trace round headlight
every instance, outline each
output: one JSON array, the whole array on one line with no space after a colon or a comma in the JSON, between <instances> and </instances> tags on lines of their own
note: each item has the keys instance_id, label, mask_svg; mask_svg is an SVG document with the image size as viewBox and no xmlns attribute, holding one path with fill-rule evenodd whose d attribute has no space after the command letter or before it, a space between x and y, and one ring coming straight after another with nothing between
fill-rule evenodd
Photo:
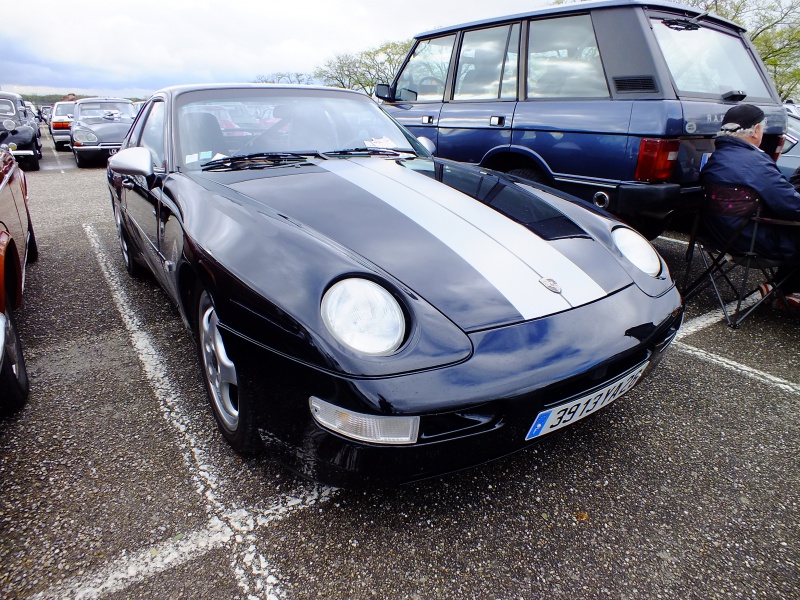
<instances>
[{"instance_id":1,"label":"round headlight","mask_svg":"<svg viewBox=\"0 0 800 600\"><path fill-rule=\"evenodd\" d=\"M626 227L618 227L612 231L612 237L617 247L624 256L639 269L651 276L655 277L659 275L662 267L660 257L652 246L646 239L636 232Z\"/></svg>"},{"instance_id":2,"label":"round headlight","mask_svg":"<svg viewBox=\"0 0 800 600\"><path fill-rule=\"evenodd\" d=\"M333 336L341 343L357 352L367 355L376 356L392 354L401 344L405 334L405 320L403 312L398 302L386 289L371 281L363 279L352 278L337 282L324 295L321 306L321 312L324 323Z\"/></svg>"},{"instance_id":3,"label":"round headlight","mask_svg":"<svg viewBox=\"0 0 800 600\"><path fill-rule=\"evenodd\" d=\"M74 141L82 143L94 143L98 141L97 136L93 132L86 130L78 129L73 132L73 137Z\"/></svg>"}]
</instances>

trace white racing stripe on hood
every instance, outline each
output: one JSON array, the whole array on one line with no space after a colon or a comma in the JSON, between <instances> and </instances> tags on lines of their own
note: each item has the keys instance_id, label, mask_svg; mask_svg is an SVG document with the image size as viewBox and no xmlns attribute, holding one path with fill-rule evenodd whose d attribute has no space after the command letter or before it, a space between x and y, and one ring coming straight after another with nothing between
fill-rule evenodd
<instances>
[{"instance_id":1,"label":"white racing stripe on hood","mask_svg":"<svg viewBox=\"0 0 800 600\"><path fill-rule=\"evenodd\" d=\"M396 209L432 234L466 261L494 286L519 312L525 320L543 316L592 301L606 295L603 289L576 265L531 231L487 206L447 186L388 161L373 158L360 161L335 159L316 163L321 167L363 189ZM562 294L556 294L546 289L538 280L543 277L555 279L562 288Z\"/></svg>"}]
</instances>

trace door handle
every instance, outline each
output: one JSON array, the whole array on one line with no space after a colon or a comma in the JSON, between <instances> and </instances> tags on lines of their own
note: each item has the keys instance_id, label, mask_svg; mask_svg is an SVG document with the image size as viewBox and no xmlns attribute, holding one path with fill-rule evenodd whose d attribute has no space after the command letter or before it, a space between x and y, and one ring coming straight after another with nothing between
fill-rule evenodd
<instances>
[{"instance_id":1,"label":"door handle","mask_svg":"<svg viewBox=\"0 0 800 600\"><path fill-rule=\"evenodd\" d=\"M123 177L121 181L121 186L125 188L130 190L134 189L134 182L128 177Z\"/></svg>"},{"instance_id":2,"label":"door handle","mask_svg":"<svg viewBox=\"0 0 800 600\"><path fill-rule=\"evenodd\" d=\"M427 125L433 124L433 116L429 115L425 115L421 117L421 120L422 124Z\"/></svg>"},{"instance_id":3,"label":"door handle","mask_svg":"<svg viewBox=\"0 0 800 600\"><path fill-rule=\"evenodd\" d=\"M505 122L505 117L503 116L491 116L490 119L490 126L504 126Z\"/></svg>"}]
</instances>

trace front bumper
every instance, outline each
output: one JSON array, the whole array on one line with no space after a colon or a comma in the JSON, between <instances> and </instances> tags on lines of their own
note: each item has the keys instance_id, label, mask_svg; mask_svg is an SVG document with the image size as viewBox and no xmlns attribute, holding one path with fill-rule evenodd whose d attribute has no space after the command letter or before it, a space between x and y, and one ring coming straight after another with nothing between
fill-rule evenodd
<instances>
[{"instance_id":1,"label":"front bumper","mask_svg":"<svg viewBox=\"0 0 800 600\"><path fill-rule=\"evenodd\" d=\"M110 156L116 153L121 147L121 143L109 143L111 144L88 145L72 145L73 151L81 153L83 155L100 157L101 156Z\"/></svg>"},{"instance_id":2,"label":"front bumper","mask_svg":"<svg viewBox=\"0 0 800 600\"><path fill-rule=\"evenodd\" d=\"M649 361L648 372L653 370L677 332L682 318L681 297L674 288L660 298L647 298L633 285L609 298L574 310L514 326L471 334L475 352L468 360L446 367L391 377L368 379L347 378L297 362L225 330L223 334L229 355L236 363L240 394L246 394L258 413L259 429L271 455L301 475L319 482L342 487L389 486L444 474L490 461L529 446L526 437L538 413L601 387L644 361ZM407 446L385 446L351 440L322 427L312 418L308 405L311 395L356 412L379 415L420 415L419 441Z\"/></svg>"}]
</instances>

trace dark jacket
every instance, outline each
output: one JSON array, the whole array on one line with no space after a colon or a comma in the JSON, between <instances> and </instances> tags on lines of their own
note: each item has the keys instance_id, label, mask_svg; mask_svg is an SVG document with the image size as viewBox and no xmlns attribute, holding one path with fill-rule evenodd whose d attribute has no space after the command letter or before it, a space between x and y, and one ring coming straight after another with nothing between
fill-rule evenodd
<instances>
[{"instance_id":1,"label":"dark jacket","mask_svg":"<svg viewBox=\"0 0 800 600\"><path fill-rule=\"evenodd\" d=\"M743 185L754 189L764 201L762 216L795 221L800 221L800 194L779 170L773 160L762 151L751 144L738 138L720 137L716 141L716 148L701 172L702 181L725 185ZM780 260L800 261L800 228L760 225L758 229L755 250L759 255ZM709 216L704 221L709 232L719 239L727 239L741 223L741 218ZM753 226L749 225L743 232L735 247L740 250L745 250L752 239ZM792 178L800 180L800 174L796 173Z\"/></svg>"}]
</instances>

